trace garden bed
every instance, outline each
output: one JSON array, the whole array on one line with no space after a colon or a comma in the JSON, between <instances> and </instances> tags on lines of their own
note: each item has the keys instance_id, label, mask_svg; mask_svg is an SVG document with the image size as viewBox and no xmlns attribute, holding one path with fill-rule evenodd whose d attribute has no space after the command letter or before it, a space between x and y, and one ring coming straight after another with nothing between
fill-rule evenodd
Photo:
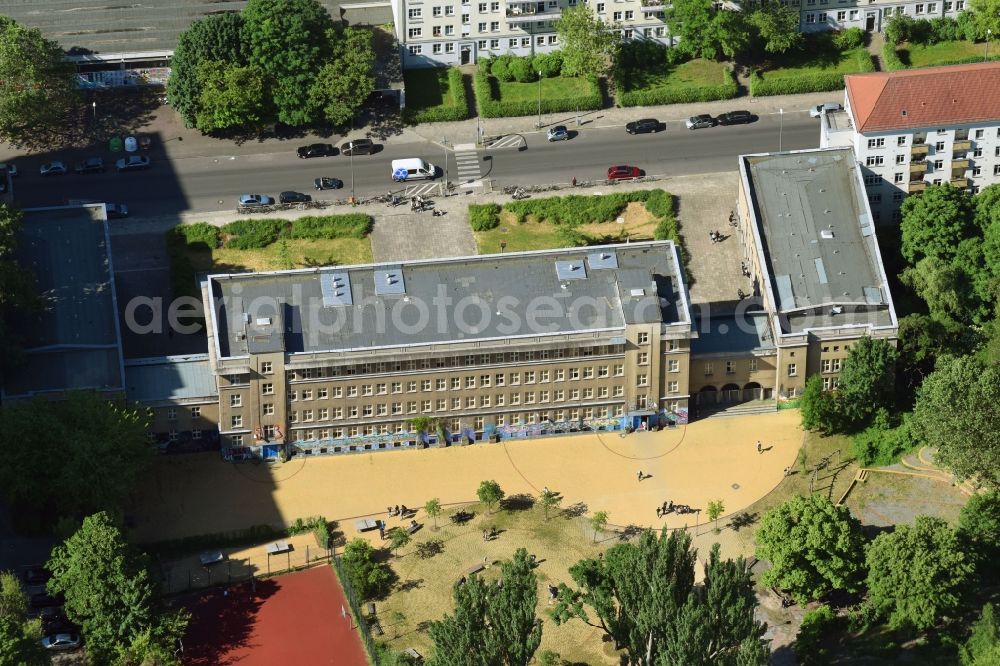
<instances>
[{"instance_id":1,"label":"garden bed","mask_svg":"<svg viewBox=\"0 0 1000 666\"><path fill-rule=\"evenodd\" d=\"M642 69L634 68L618 73L617 77L621 91L618 96L619 105L625 107L698 102L736 98L740 90L728 64L704 59L695 59L676 65L665 65Z\"/></svg>"},{"instance_id":2,"label":"garden bed","mask_svg":"<svg viewBox=\"0 0 1000 666\"><path fill-rule=\"evenodd\" d=\"M411 69L404 73L406 92L406 106L403 110L403 118L407 123L440 122L464 120L470 116L464 81L460 71L456 68Z\"/></svg>"},{"instance_id":3,"label":"garden bed","mask_svg":"<svg viewBox=\"0 0 1000 666\"><path fill-rule=\"evenodd\" d=\"M871 72L876 71L871 56L864 46L841 50L834 45L832 36L822 34L808 38L800 51L782 56L783 66L753 72L750 83L750 95L758 96L783 95L837 90L844 87L844 74Z\"/></svg>"},{"instance_id":4,"label":"garden bed","mask_svg":"<svg viewBox=\"0 0 1000 666\"><path fill-rule=\"evenodd\" d=\"M503 81L490 75L487 62L480 64L475 76L475 94L479 114L486 118L525 116L540 113L549 113L600 109L603 105L603 95L597 77L566 77L558 75L531 82Z\"/></svg>"},{"instance_id":5,"label":"garden bed","mask_svg":"<svg viewBox=\"0 0 1000 666\"><path fill-rule=\"evenodd\" d=\"M952 40L930 44L904 43L895 47L887 45L886 50L892 49L895 54L895 60L889 55L884 53L887 69L894 70L904 68L913 68L981 62L986 58L985 43L977 43L965 40ZM990 55L989 60L995 60L1000 59L1000 53Z\"/></svg>"}]
</instances>

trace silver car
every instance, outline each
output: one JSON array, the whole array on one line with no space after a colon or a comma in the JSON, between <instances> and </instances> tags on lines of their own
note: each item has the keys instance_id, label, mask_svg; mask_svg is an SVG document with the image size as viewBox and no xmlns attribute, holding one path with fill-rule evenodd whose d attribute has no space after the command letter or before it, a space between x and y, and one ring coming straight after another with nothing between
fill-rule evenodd
<instances>
[{"instance_id":1,"label":"silver car","mask_svg":"<svg viewBox=\"0 0 1000 666\"><path fill-rule=\"evenodd\" d=\"M52 161L41 165L39 172L41 176L63 175L67 173L67 169L64 163L60 161Z\"/></svg>"},{"instance_id":2,"label":"silver car","mask_svg":"<svg viewBox=\"0 0 1000 666\"><path fill-rule=\"evenodd\" d=\"M43 648L47 650L59 651L66 650L73 650L79 648L82 643L80 636L76 634L63 633L47 636L40 641Z\"/></svg>"},{"instance_id":3,"label":"silver car","mask_svg":"<svg viewBox=\"0 0 1000 666\"><path fill-rule=\"evenodd\" d=\"M150 164L149 158L143 155L132 155L125 158L122 158L116 161L116 168L119 172L135 170L140 170L148 168Z\"/></svg>"},{"instance_id":4,"label":"silver car","mask_svg":"<svg viewBox=\"0 0 1000 666\"><path fill-rule=\"evenodd\" d=\"M245 208L251 208L265 206L274 204L274 199L268 195L252 194L244 194L239 197L239 206Z\"/></svg>"}]
</instances>

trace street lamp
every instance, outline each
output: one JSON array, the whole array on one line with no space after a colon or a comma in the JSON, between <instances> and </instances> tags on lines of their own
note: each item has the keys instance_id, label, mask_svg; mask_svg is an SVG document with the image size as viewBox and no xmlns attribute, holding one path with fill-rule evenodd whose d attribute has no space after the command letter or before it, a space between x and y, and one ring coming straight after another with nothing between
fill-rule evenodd
<instances>
[{"instance_id":1,"label":"street lamp","mask_svg":"<svg viewBox=\"0 0 1000 666\"><path fill-rule=\"evenodd\" d=\"M94 120L96 123L96 101L92 101L92 105Z\"/></svg>"},{"instance_id":2,"label":"street lamp","mask_svg":"<svg viewBox=\"0 0 1000 666\"><path fill-rule=\"evenodd\" d=\"M542 127L541 118L541 89L542 73L540 70L538 73L538 120L537 127L540 128Z\"/></svg>"},{"instance_id":3,"label":"street lamp","mask_svg":"<svg viewBox=\"0 0 1000 666\"><path fill-rule=\"evenodd\" d=\"M990 38L992 33L992 29L987 29L986 34L987 38L986 41L985 50L984 61L988 61L988 55Z\"/></svg>"},{"instance_id":4,"label":"street lamp","mask_svg":"<svg viewBox=\"0 0 1000 666\"><path fill-rule=\"evenodd\" d=\"M446 137L442 137L442 143L444 155L444 182L445 194L448 189L448 143Z\"/></svg>"},{"instance_id":5,"label":"street lamp","mask_svg":"<svg viewBox=\"0 0 1000 666\"><path fill-rule=\"evenodd\" d=\"M351 180L351 195L352 201L355 197L355 178L353 166L353 149L351 149L349 155L350 160Z\"/></svg>"},{"instance_id":6,"label":"street lamp","mask_svg":"<svg viewBox=\"0 0 1000 666\"><path fill-rule=\"evenodd\" d=\"M783 108L779 108L779 152L783 151L782 150L782 144L783 122Z\"/></svg>"}]
</instances>

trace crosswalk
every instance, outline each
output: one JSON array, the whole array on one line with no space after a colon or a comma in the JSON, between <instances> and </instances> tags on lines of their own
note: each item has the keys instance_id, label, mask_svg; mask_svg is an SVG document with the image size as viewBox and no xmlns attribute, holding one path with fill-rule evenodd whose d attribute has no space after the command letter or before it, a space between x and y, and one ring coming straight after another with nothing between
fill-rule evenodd
<instances>
[{"instance_id":1,"label":"crosswalk","mask_svg":"<svg viewBox=\"0 0 1000 666\"><path fill-rule=\"evenodd\" d=\"M499 137L495 140L488 142L487 147L491 149L508 148L516 148L521 146L524 140L522 136L518 134L510 134Z\"/></svg>"},{"instance_id":2,"label":"crosswalk","mask_svg":"<svg viewBox=\"0 0 1000 666\"><path fill-rule=\"evenodd\" d=\"M481 179L480 160L475 144L457 144L454 148L454 152L457 175L455 179L456 184L460 187L478 183Z\"/></svg>"},{"instance_id":3,"label":"crosswalk","mask_svg":"<svg viewBox=\"0 0 1000 666\"><path fill-rule=\"evenodd\" d=\"M405 186L404 197L423 196L431 196L440 194L440 185L437 183L423 183Z\"/></svg>"}]
</instances>

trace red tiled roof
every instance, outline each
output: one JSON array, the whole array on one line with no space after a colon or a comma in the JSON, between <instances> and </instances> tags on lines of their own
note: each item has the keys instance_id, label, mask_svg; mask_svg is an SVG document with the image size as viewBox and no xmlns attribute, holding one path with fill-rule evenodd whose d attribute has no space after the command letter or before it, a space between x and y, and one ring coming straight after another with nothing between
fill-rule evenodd
<instances>
[{"instance_id":1,"label":"red tiled roof","mask_svg":"<svg viewBox=\"0 0 1000 666\"><path fill-rule=\"evenodd\" d=\"M857 131L862 133L898 129L933 127L987 121L1000 121L1000 62L970 64L845 76L845 83Z\"/></svg>"}]
</instances>

